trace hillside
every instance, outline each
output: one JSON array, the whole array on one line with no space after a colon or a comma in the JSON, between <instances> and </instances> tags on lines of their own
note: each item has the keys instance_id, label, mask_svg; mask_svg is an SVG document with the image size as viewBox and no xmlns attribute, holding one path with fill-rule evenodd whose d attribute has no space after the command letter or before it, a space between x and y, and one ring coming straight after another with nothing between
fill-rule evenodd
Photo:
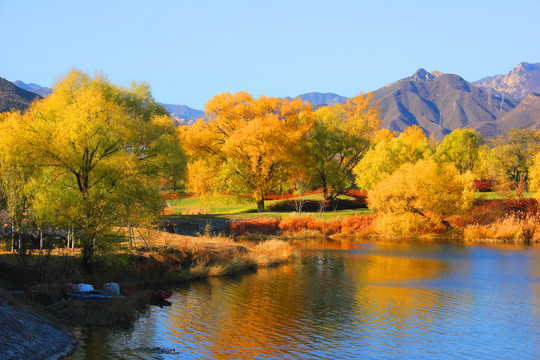
<instances>
[{"instance_id":1,"label":"hillside","mask_svg":"<svg viewBox=\"0 0 540 360\"><path fill-rule=\"evenodd\" d=\"M16 86L12 83L3 78L0 77L0 113L3 112L10 111L14 109L23 111L27 109L31 102L37 98L41 98L41 96L31 92L27 91Z\"/></svg>"},{"instance_id":2,"label":"hillside","mask_svg":"<svg viewBox=\"0 0 540 360\"><path fill-rule=\"evenodd\" d=\"M517 106L518 102L508 98L503 99L470 84L458 75L435 72L429 72L420 68L413 76L403 79L377 90L373 94L373 99L379 103L384 127L397 132L403 131L407 126L418 125L429 135L439 140L454 129L468 127L477 129L485 135L490 136L496 135L499 131L496 122L497 118L511 111Z\"/></svg>"},{"instance_id":3,"label":"hillside","mask_svg":"<svg viewBox=\"0 0 540 360\"><path fill-rule=\"evenodd\" d=\"M501 133L506 133L509 129L516 128L529 128L535 130L535 131L540 129L540 94L536 93L530 93L515 109L501 117L497 122Z\"/></svg>"}]
</instances>

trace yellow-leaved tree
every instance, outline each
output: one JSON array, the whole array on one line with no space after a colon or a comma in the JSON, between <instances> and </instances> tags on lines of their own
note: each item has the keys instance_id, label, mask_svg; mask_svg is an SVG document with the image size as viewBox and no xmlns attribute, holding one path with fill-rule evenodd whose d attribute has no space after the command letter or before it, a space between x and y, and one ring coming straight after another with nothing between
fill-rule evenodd
<instances>
[{"instance_id":1,"label":"yellow-leaved tree","mask_svg":"<svg viewBox=\"0 0 540 360\"><path fill-rule=\"evenodd\" d=\"M303 158L302 150L299 146L311 126L311 106L297 99L291 100L262 96L256 99L246 92L239 92L234 94L224 93L217 95L206 104L205 111L206 121L200 120L193 125L184 127L183 137L186 150L190 160L188 167L189 176L189 191L201 195L213 192L223 192L236 195L256 201L258 212L264 212L264 197L286 181L288 169Z\"/></svg>"},{"instance_id":2,"label":"yellow-leaved tree","mask_svg":"<svg viewBox=\"0 0 540 360\"><path fill-rule=\"evenodd\" d=\"M354 175L353 170L369 148L371 142L375 133L379 128L381 124L378 107L372 102L372 94L368 93L349 99L345 103L322 107L314 113L315 121L312 129L303 144L310 161L306 164L310 173L312 184L316 187L322 188L325 200L332 200L354 186Z\"/></svg>"},{"instance_id":3,"label":"yellow-leaved tree","mask_svg":"<svg viewBox=\"0 0 540 360\"><path fill-rule=\"evenodd\" d=\"M185 159L173 121L168 117L165 109L153 100L148 86L133 84L129 89L115 86L102 76L91 77L77 70L73 70L56 84L52 94L41 101L36 102L21 116L14 117L2 123L2 132L6 136L3 142L3 150L13 153L22 152L26 157L7 164L14 169L23 169L31 165L35 171L26 185L26 194L31 194L31 210L36 218L53 226L74 228L81 243L84 267L89 270L95 249L105 249L111 242L113 229L118 226L147 223L156 217L165 205L158 192L161 184L181 178L185 171Z\"/></svg>"},{"instance_id":4,"label":"yellow-leaved tree","mask_svg":"<svg viewBox=\"0 0 540 360\"><path fill-rule=\"evenodd\" d=\"M387 132L381 132L374 141L374 145L370 148L354 169L356 176L356 183L359 188L370 189L383 178L392 173L402 165L406 163L414 163L419 160L431 158L432 152L431 145L424 133L422 129L417 126L409 126L398 137L390 137Z\"/></svg>"},{"instance_id":5,"label":"yellow-leaved tree","mask_svg":"<svg viewBox=\"0 0 540 360\"><path fill-rule=\"evenodd\" d=\"M368 206L378 212L377 228L383 233L392 234L411 234L421 232L439 225L450 227L446 219L448 215L458 214L468 210L472 206L474 199L474 188L471 173L460 174L454 165L449 163L439 164L432 160L420 160L415 163L405 163L391 174L386 176L368 192Z\"/></svg>"}]
</instances>

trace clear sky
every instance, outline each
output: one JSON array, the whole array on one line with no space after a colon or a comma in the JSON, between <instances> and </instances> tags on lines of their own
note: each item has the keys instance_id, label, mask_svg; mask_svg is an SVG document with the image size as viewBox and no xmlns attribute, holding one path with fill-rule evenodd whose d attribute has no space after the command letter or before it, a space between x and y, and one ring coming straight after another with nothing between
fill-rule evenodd
<instances>
[{"instance_id":1,"label":"clear sky","mask_svg":"<svg viewBox=\"0 0 540 360\"><path fill-rule=\"evenodd\" d=\"M89 73L101 71L114 83L128 85L132 80L149 82L156 100L165 103L181 104L201 109L212 96L222 92L248 91L256 96L293 96L308 92L332 92L351 97L361 92L373 90L412 74L419 68L459 74L469 81L509 71L521 61L540 63L539 27L540 0L518 1L350 1L338 0L328 1L260 0L240 1L168 0L138 1L134 0L76 1L0 0L0 76L12 81L20 80L50 87L54 81L74 67Z\"/></svg>"}]
</instances>

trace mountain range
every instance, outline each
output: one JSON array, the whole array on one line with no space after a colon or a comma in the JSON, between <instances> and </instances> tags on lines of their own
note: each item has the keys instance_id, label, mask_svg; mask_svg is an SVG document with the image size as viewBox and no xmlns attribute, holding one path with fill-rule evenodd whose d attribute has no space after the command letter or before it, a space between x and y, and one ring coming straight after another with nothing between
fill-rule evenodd
<instances>
[{"instance_id":1,"label":"mountain range","mask_svg":"<svg viewBox=\"0 0 540 360\"><path fill-rule=\"evenodd\" d=\"M530 128L536 130L540 129L540 63L532 64L523 62L506 74L487 77L471 83L458 75L420 69L410 76L373 91L373 97L380 109L384 127L399 133L409 126L417 125L423 129L428 136L440 140L454 129L461 128L474 128L487 137L505 134L510 128ZM0 77L0 112L13 108L24 110L36 96L47 96L51 89L34 84L26 84L18 80L13 84ZM184 105L163 104L169 111L177 123L191 123L204 116L204 112ZM295 96L310 102L316 107L344 102L348 98L332 93L324 93L312 92Z\"/></svg>"},{"instance_id":2,"label":"mountain range","mask_svg":"<svg viewBox=\"0 0 540 360\"><path fill-rule=\"evenodd\" d=\"M19 87L5 79L0 77L0 113L14 109L24 111L30 104L33 101L37 98L41 98L41 96L33 92L25 90Z\"/></svg>"}]
</instances>

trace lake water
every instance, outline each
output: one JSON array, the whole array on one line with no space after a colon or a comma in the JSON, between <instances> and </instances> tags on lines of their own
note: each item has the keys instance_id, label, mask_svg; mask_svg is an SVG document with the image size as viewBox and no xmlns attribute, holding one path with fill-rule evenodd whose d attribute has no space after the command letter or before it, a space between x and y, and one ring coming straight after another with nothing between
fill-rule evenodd
<instances>
[{"instance_id":1,"label":"lake water","mask_svg":"<svg viewBox=\"0 0 540 360\"><path fill-rule=\"evenodd\" d=\"M297 259L287 265L231 278L215 278L178 287L171 298L172 307L155 307L130 330L80 329L81 345L72 359L328 359L540 359L540 248L511 245L505 246L423 242L365 242L342 244L313 242L299 251Z\"/></svg>"}]
</instances>

